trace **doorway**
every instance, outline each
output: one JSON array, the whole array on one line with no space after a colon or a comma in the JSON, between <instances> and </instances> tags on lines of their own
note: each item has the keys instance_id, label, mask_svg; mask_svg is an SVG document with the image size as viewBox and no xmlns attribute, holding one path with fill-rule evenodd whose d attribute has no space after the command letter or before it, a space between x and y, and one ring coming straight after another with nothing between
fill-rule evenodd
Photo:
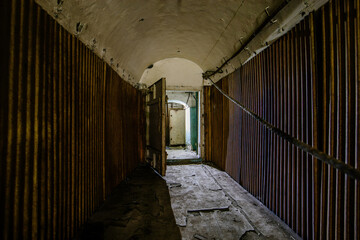
<instances>
[{"instance_id":1,"label":"doorway","mask_svg":"<svg viewBox=\"0 0 360 240\"><path fill-rule=\"evenodd\" d=\"M166 141L167 163L175 163L181 160L200 160L198 145L199 147L199 92L193 91L166 91L167 98L166 113L167 114L166 121Z\"/></svg>"}]
</instances>

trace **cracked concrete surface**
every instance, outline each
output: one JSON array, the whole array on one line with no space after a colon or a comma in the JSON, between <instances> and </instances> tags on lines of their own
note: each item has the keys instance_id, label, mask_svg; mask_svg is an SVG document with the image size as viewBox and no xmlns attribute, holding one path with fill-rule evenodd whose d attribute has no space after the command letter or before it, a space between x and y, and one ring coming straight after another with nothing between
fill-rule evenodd
<instances>
[{"instance_id":1,"label":"cracked concrete surface","mask_svg":"<svg viewBox=\"0 0 360 240\"><path fill-rule=\"evenodd\" d=\"M136 169L126 180L122 182L108 198L103 205L86 223L76 239L126 239L130 240L139 239L196 239L200 240L211 239L246 239L300 239L292 230L225 173L206 165L177 165L175 166L167 166L165 181L149 167L143 166Z\"/></svg>"},{"instance_id":2,"label":"cracked concrete surface","mask_svg":"<svg viewBox=\"0 0 360 240\"><path fill-rule=\"evenodd\" d=\"M165 179L169 188L171 199L171 204L175 215L176 223L180 228L182 239L301 239L292 230L272 213L256 199L225 173L209 166L205 165L181 165L179 166L168 166Z\"/></svg>"},{"instance_id":3,"label":"cracked concrete surface","mask_svg":"<svg viewBox=\"0 0 360 240\"><path fill-rule=\"evenodd\" d=\"M163 239L181 239L179 230L175 223L174 216L171 207L169 194L164 180L159 176L149 167L142 166L135 169L133 173L115 189L115 190L106 200L104 204L87 222L76 239L101 239L118 240L152 239L156 240Z\"/></svg>"}]
</instances>

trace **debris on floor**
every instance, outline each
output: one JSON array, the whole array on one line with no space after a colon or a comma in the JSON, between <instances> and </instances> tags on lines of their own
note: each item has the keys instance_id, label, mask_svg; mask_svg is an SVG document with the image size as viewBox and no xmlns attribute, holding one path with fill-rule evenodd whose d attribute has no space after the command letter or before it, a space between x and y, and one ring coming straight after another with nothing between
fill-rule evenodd
<instances>
[{"instance_id":1,"label":"debris on floor","mask_svg":"<svg viewBox=\"0 0 360 240\"><path fill-rule=\"evenodd\" d=\"M199 240L209 239L213 240L240 239L244 240L283 239L300 239L292 230L225 173L207 165L177 165L167 167L166 177L162 178L149 167L143 166L136 169L127 179L121 183L98 211L89 219L76 239L113 239L136 240L134 239Z\"/></svg>"},{"instance_id":2,"label":"debris on floor","mask_svg":"<svg viewBox=\"0 0 360 240\"><path fill-rule=\"evenodd\" d=\"M182 239L271 239L300 239L300 237L295 233L269 210L224 172L206 165L179 165L175 166L167 166L167 170L165 178L167 182L171 198L171 203L175 217L176 222L181 231ZM171 183L178 183L182 186L176 187L171 187Z\"/></svg>"},{"instance_id":3,"label":"debris on floor","mask_svg":"<svg viewBox=\"0 0 360 240\"><path fill-rule=\"evenodd\" d=\"M188 213L199 212L209 212L218 210L219 211L229 211L229 207L213 207L213 208L197 209L188 209L187 211Z\"/></svg>"},{"instance_id":4,"label":"debris on floor","mask_svg":"<svg viewBox=\"0 0 360 240\"><path fill-rule=\"evenodd\" d=\"M94 239L98 240L105 239L118 240L152 239L156 240L163 239L181 239L180 231L175 222L174 216L171 207L168 189L164 180L149 167L142 166L137 168L126 180L122 182L110 196L106 200L104 204L88 221L76 239Z\"/></svg>"},{"instance_id":5,"label":"debris on floor","mask_svg":"<svg viewBox=\"0 0 360 240\"><path fill-rule=\"evenodd\" d=\"M194 237L195 239L202 240L206 240L207 238L198 234L195 234Z\"/></svg>"},{"instance_id":6,"label":"debris on floor","mask_svg":"<svg viewBox=\"0 0 360 240\"><path fill-rule=\"evenodd\" d=\"M267 239L263 237L262 236L257 234L256 231L252 230L250 230L246 232L240 237L240 240L258 240Z\"/></svg>"},{"instance_id":7,"label":"debris on floor","mask_svg":"<svg viewBox=\"0 0 360 240\"><path fill-rule=\"evenodd\" d=\"M168 184L170 188L179 187L181 187L181 184L179 183L170 183Z\"/></svg>"},{"instance_id":8,"label":"debris on floor","mask_svg":"<svg viewBox=\"0 0 360 240\"><path fill-rule=\"evenodd\" d=\"M197 159L199 158L196 152L197 151L193 151L184 147L167 147L166 151L168 155L167 158L168 160L181 159Z\"/></svg>"}]
</instances>

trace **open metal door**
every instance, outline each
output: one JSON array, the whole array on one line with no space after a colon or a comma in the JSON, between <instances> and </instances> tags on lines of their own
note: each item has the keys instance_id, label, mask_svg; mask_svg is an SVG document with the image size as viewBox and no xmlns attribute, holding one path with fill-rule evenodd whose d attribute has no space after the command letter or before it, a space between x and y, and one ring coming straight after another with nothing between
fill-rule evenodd
<instances>
[{"instance_id":1,"label":"open metal door","mask_svg":"<svg viewBox=\"0 0 360 240\"><path fill-rule=\"evenodd\" d=\"M162 78L151 86L150 85L149 90L146 96L146 121L147 125L146 136L147 147L146 154L146 159L156 171L163 176L165 176L166 168L165 131L166 109L165 110L166 98L166 79Z\"/></svg>"}]
</instances>

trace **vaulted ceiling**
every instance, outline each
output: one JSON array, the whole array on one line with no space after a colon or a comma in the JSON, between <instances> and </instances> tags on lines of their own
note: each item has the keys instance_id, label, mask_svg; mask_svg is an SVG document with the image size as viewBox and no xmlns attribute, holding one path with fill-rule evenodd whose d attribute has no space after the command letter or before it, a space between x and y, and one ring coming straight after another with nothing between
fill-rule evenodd
<instances>
[{"instance_id":1,"label":"vaulted ceiling","mask_svg":"<svg viewBox=\"0 0 360 240\"><path fill-rule=\"evenodd\" d=\"M205 71L214 70L235 53L259 28L275 12L284 7L263 29L264 34L251 45L230 64L223 75L232 71L271 42L290 28L310 11L325 1L275 0L152 0L36 0L42 7L70 32L76 35L90 48L114 68L125 80L135 84L139 82L144 71L149 66L161 60L169 58L180 58L192 61Z\"/></svg>"}]
</instances>

